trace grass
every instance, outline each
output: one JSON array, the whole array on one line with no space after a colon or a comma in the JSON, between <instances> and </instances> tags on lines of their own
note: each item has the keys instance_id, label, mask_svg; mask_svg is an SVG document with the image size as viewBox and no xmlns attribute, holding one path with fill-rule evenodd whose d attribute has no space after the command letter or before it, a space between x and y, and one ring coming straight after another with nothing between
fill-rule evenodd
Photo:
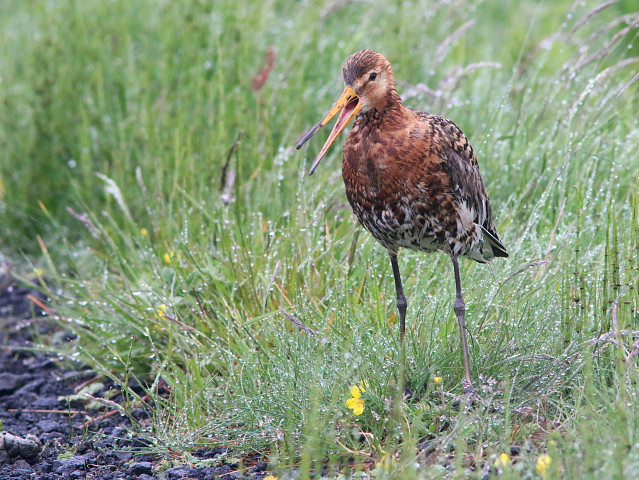
<instances>
[{"instance_id":1,"label":"grass","mask_svg":"<svg viewBox=\"0 0 639 480\"><path fill-rule=\"evenodd\" d=\"M0 198L2 254L34 265L64 324L78 332L78 341L66 354L108 373L124 384L133 376L147 383L153 400L151 427L139 432L155 451L189 460L188 451L202 444L230 447L229 455L265 454L281 479L294 467L304 477L372 472L375 478L482 478L489 471L501 478L627 478L639 468L637 349L639 286L639 144L637 79L639 14L629 2L524 2L502 5L496 2L198 2L7 1L0 9L0 78ZM452 118L472 140L510 259L484 266L464 261L461 266L471 341L472 373L488 406L470 410L454 407L463 373L453 302L452 269L446 256L404 253L399 257L409 303L406 374L414 399L397 399L400 356L392 274L386 253L357 224L345 200L339 166L339 148L333 148L312 179L304 173L324 139L321 134L299 153L292 149L299 135L327 110L341 90L340 67L347 56L361 48L372 48L388 55L408 105ZM363 415L355 416L345 405L353 385L365 386ZM274 68L261 88L252 89L253 78L264 68L269 45L275 52ZM173 390L168 400L153 393L161 379ZM540 454L552 458L546 470L536 468ZM284 314L295 317L315 333L298 329ZM510 461L494 465L504 451Z\"/></svg>"}]
</instances>

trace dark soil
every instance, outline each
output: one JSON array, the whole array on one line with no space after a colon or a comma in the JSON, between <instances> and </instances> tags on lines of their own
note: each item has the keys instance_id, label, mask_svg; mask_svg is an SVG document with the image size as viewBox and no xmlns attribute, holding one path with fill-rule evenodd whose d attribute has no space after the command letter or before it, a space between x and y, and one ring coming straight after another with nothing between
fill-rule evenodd
<instances>
[{"instance_id":1,"label":"dark soil","mask_svg":"<svg viewBox=\"0 0 639 480\"><path fill-rule=\"evenodd\" d=\"M38 456L26 459L17 454L7 456L0 452L0 479L141 479L215 479L232 480L241 477L259 479L266 475L268 464L258 459L246 459L243 474L237 472L237 464L211 461L225 452L223 448L195 450L191 455L200 461L207 460L206 467L179 464L179 459L166 459L150 454L143 436L135 434L128 417L117 414L105 416L108 411L87 411L89 400L68 398L80 386L97 376L86 367L63 362L54 355L35 351L34 344L41 336L61 342L74 340L72 334L63 332L47 317L30 296L46 304L46 299L33 289L21 286L8 275L0 273L0 431L11 436L23 438L30 434L39 438L43 448ZM106 397L109 391L118 390L118 386L102 378L100 388L91 394L97 397ZM149 422L145 410L140 409L133 412L134 417L143 425ZM108 398L117 403L123 397L116 395Z\"/></svg>"}]
</instances>

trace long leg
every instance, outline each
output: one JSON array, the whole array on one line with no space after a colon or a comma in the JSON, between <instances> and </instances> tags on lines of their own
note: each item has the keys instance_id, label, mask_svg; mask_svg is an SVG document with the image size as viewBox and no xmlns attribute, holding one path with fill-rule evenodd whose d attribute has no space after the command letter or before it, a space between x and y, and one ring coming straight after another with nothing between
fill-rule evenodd
<instances>
[{"instance_id":1,"label":"long leg","mask_svg":"<svg viewBox=\"0 0 639 480\"><path fill-rule=\"evenodd\" d=\"M407 306L407 301L403 292L403 288L399 269L397 261L397 253L391 251L390 253L391 262L394 276L397 298L397 306L400 316L400 340L403 342L405 334L405 321Z\"/></svg>"},{"instance_id":2,"label":"long leg","mask_svg":"<svg viewBox=\"0 0 639 480\"><path fill-rule=\"evenodd\" d=\"M460 332L463 355L465 374L464 388L468 390L473 390L470 370L470 366L468 346L465 319L465 304L462 296L461 283L458 261L457 257L452 257L456 287L456 298L454 308L458 321Z\"/></svg>"}]
</instances>

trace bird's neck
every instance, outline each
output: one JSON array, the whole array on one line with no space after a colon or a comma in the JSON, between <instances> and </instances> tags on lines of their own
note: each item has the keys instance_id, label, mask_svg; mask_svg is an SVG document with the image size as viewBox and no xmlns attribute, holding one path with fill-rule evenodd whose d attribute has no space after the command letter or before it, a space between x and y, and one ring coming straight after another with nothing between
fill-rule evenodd
<instances>
[{"instance_id":1,"label":"bird's neck","mask_svg":"<svg viewBox=\"0 0 639 480\"><path fill-rule=\"evenodd\" d=\"M401 99L393 87L384 98L383 102L367 111L359 114L356 121L360 128L379 128L383 124L385 129L389 130L393 129L393 125L398 124L403 115L402 112L405 108L401 102Z\"/></svg>"}]
</instances>

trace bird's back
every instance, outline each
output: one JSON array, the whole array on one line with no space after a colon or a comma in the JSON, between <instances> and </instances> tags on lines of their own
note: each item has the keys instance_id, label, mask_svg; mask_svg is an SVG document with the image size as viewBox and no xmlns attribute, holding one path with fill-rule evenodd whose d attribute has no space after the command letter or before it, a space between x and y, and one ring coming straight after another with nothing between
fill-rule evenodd
<instances>
[{"instance_id":1,"label":"bird's back","mask_svg":"<svg viewBox=\"0 0 639 480\"><path fill-rule=\"evenodd\" d=\"M343 153L343 173L347 197L359 221L389 250L396 251L400 248L429 251L440 249L454 256L467 256L484 263L496 256L508 256L500 241L492 216L492 211L474 152L466 137L454 123L444 118L407 108L400 104L393 110L382 112L373 111L359 116L344 146Z\"/></svg>"}]
</instances>

